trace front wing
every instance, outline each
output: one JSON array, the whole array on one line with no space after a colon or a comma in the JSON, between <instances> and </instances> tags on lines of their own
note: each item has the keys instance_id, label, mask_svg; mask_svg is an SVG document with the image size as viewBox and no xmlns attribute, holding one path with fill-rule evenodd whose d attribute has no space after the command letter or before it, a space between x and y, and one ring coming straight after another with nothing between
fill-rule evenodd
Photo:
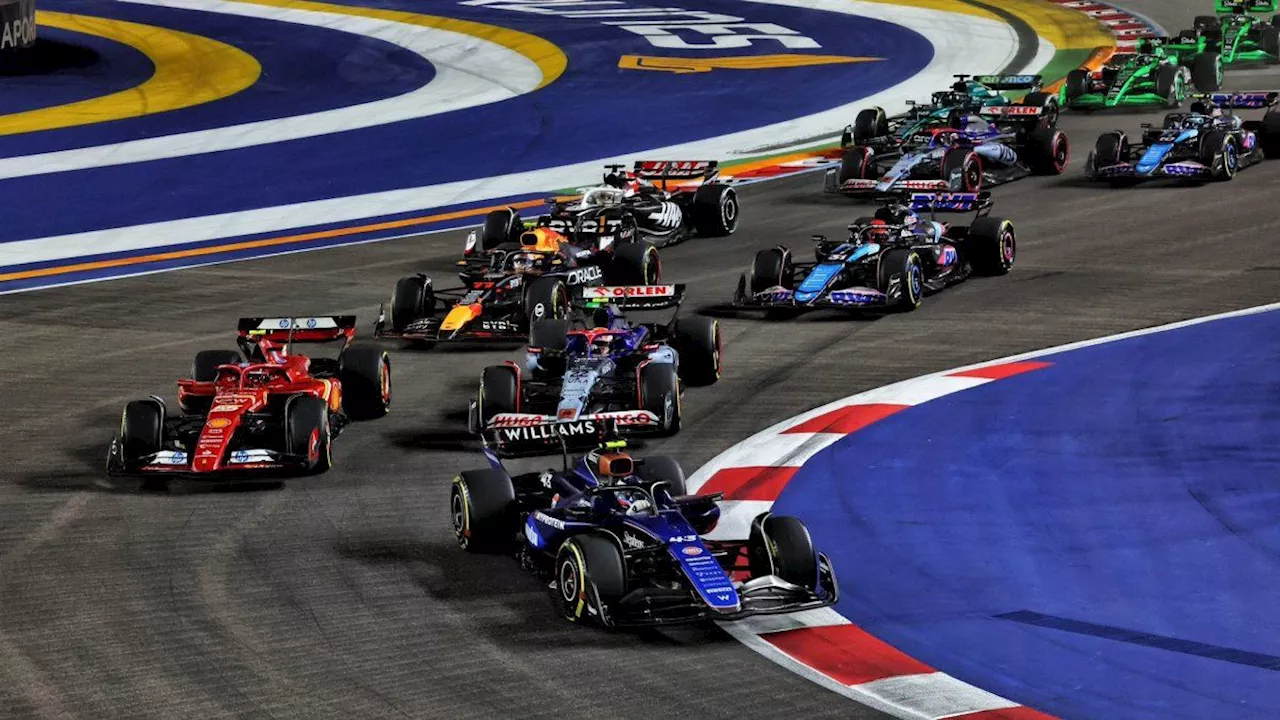
<instances>
[{"instance_id":1,"label":"front wing","mask_svg":"<svg viewBox=\"0 0 1280 720\"><path fill-rule=\"evenodd\" d=\"M415 320L407 324L402 331L395 331L387 327L384 319L380 317L375 327L373 337L378 338L386 338L435 343L500 343L525 342L527 338L527 330L522 323L512 319L496 318L478 318L457 329L451 330L442 330L443 318L439 316Z\"/></svg>"},{"instance_id":2,"label":"front wing","mask_svg":"<svg viewBox=\"0 0 1280 720\"><path fill-rule=\"evenodd\" d=\"M212 472L197 472L192 469L192 454L177 450L163 450L139 461L126 465L120 458L120 441L118 437L113 439L108 458L107 471L109 476L164 476L198 480L248 479L255 477L292 474L308 469L309 460L306 456L291 454L263 448L234 450L229 452L221 468Z\"/></svg>"},{"instance_id":3,"label":"front wing","mask_svg":"<svg viewBox=\"0 0 1280 720\"><path fill-rule=\"evenodd\" d=\"M747 309L816 309L820 308L851 309L883 307L889 305L892 300L888 295L876 289L860 287L829 291L806 301L798 300L794 290L778 286L755 293L744 292L735 297L733 307Z\"/></svg>"}]
</instances>

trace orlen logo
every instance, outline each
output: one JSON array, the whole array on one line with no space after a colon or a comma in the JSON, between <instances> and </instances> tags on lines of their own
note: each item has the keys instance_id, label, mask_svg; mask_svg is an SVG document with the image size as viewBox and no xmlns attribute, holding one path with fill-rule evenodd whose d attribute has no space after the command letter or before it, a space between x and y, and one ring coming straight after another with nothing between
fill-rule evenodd
<instances>
[{"instance_id":1,"label":"orlen logo","mask_svg":"<svg viewBox=\"0 0 1280 720\"><path fill-rule=\"evenodd\" d=\"M665 297L674 295L676 287L669 285L653 285L649 286L612 286L589 288L585 289L585 297L592 299L599 299L633 297Z\"/></svg>"}]
</instances>

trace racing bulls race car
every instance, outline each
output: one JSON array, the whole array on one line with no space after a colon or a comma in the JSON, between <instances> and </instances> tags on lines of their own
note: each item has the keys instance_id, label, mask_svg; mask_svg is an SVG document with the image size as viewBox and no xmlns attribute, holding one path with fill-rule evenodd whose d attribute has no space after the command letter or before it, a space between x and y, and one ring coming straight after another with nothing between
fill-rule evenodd
<instances>
[{"instance_id":1,"label":"racing bulls race car","mask_svg":"<svg viewBox=\"0 0 1280 720\"><path fill-rule=\"evenodd\" d=\"M1185 55L1198 54L1220 54L1222 64L1262 63L1273 64L1280 63L1280 16L1274 16L1268 21L1249 13L1275 13L1280 7L1280 0L1216 0L1215 10L1221 17L1211 15L1195 17L1192 29L1183 30L1165 46L1171 51Z\"/></svg>"},{"instance_id":2,"label":"racing bulls race car","mask_svg":"<svg viewBox=\"0 0 1280 720\"><path fill-rule=\"evenodd\" d=\"M524 442L536 449L559 438L590 438L603 423L612 421L625 434L671 435L680 429L683 390L686 384L709 385L719 379L722 360L719 322L705 317L674 317L667 323L632 324L623 317L611 298L600 298L589 324L585 318L534 321L524 371L514 363L484 367L478 397L470 403L469 424L473 433L499 435L508 449ZM643 287L651 300L649 308L678 305L684 293L684 285Z\"/></svg>"},{"instance_id":3,"label":"racing bulls race car","mask_svg":"<svg viewBox=\"0 0 1280 720\"><path fill-rule=\"evenodd\" d=\"M239 350L207 350L196 354L190 378L178 381L178 413L172 413L163 400L155 396L126 404L118 435L112 440L106 469L110 475L179 476L201 479L233 479L264 475L314 474L326 471L332 463L331 443L351 420L375 419L386 414L391 400L390 365L387 353L375 345L354 343L355 316L322 316L301 318L246 318L239 320ZM344 341L337 359L312 358L290 352L294 343Z\"/></svg>"},{"instance_id":4,"label":"racing bulls race car","mask_svg":"<svg viewBox=\"0 0 1280 720\"><path fill-rule=\"evenodd\" d=\"M880 156L888 155L922 129L943 125L954 126L960 115L976 113L985 107L1028 106L1043 108L1038 116L1045 127L1055 127L1058 113L1058 98L1054 94L1041 92L1042 77L1038 75L984 75L973 77L959 73L951 89L933 93L929 104L908 103L908 112L889 117L882 107L860 110L853 125L847 126L842 134L841 146L846 149L856 146L873 147ZM1015 102L1000 91L1027 90L1028 94Z\"/></svg>"},{"instance_id":5,"label":"racing bulls race car","mask_svg":"<svg viewBox=\"0 0 1280 720\"><path fill-rule=\"evenodd\" d=\"M814 550L809 533L798 519L765 512L753 519L746 540L710 540L702 537L718 524L721 494L686 495L684 472L676 460L663 456L632 458L621 441L606 441L583 457L572 459L565 450L562 468L511 475L495 454L486 448L490 469L463 471L452 482L449 496L456 542L467 552L511 552L523 567L550 583L552 598L566 619L611 628L668 625L708 620L731 621L755 615L791 613L833 605L840 594L829 558Z\"/></svg>"},{"instance_id":6,"label":"racing bulls race car","mask_svg":"<svg viewBox=\"0 0 1280 720\"><path fill-rule=\"evenodd\" d=\"M979 192L985 187L1010 182L1035 174L1057 175L1062 173L1068 163L1069 145L1065 133L1042 124L1043 107L1026 105L983 108L979 114L964 115L952 120L962 127L943 126L921 129L896 151L882 156L874 147L858 146L845 149L840 166L827 169L824 181L824 192L850 195L881 195L916 190Z\"/></svg>"},{"instance_id":7,"label":"racing bulls race car","mask_svg":"<svg viewBox=\"0 0 1280 720\"><path fill-rule=\"evenodd\" d=\"M648 286L660 282L661 272L657 249L645 243L626 243L603 254L571 244L560 233L546 226L520 232L518 243L505 243L491 250L470 254L460 262L460 274L465 286L437 290L425 273L398 280L389 305L381 306L373 335L414 341L424 348L439 342L522 342L527 338L531 320L567 317L572 305L583 296L585 288L599 288L610 282L616 287ZM645 301L642 293L621 297L622 302Z\"/></svg>"},{"instance_id":8,"label":"racing bulls race car","mask_svg":"<svg viewBox=\"0 0 1280 720\"><path fill-rule=\"evenodd\" d=\"M745 309L884 308L912 310L919 306L923 296L964 280L974 274L999 275L1009 272L1015 260L1016 240L1012 221L990 215L990 193L974 193L912 194L906 207L896 200L877 210L874 218L862 218L848 226L849 234L846 241L832 241L821 235L815 237L815 260L811 263L796 262L789 248L782 246L758 251L749 276L741 276L732 305ZM966 227L925 220L916 213L926 210L933 212L977 212L974 222Z\"/></svg>"},{"instance_id":9,"label":"racing bulls race car","mask_svg":"<svg viewBox=\"0 0 1280 720\"><path fill-rule=\"evenodd\" d=\"M1119 107L1148 106L1181 107L1193 85L1201 91L1210 92L1219 89L1222 78L1222 62L1217 53L1181 54L1168 44L1168 38L1145 38L1139 41L1135 53L1116 54L1099 70L1077 69L1069 73L1060 90L1060 103L1069 109L1086 111Z\"/></svg>"},{"instance_id":10,"label":"racing bulls race car","mask_svg":"<svg viewBox=\"0 0 1280 720\"><path fill-rule=\"evenodd\" d=\"M1221 93L1198 95L1189 113L1171 113L1166 115L1162 129L1144 123L1141 143L1132 145L1124 131L1114 131L1101 135L1086 162L1086 172L1090 179L1120 184L1147 179L1169 178L1229 180L1240 170L1269 158L1280 157L1280 113L1275 109L1280 92ZM1230 110L1268 108L1261 120L1244 121Z\"/></svg>"}]
</instances>

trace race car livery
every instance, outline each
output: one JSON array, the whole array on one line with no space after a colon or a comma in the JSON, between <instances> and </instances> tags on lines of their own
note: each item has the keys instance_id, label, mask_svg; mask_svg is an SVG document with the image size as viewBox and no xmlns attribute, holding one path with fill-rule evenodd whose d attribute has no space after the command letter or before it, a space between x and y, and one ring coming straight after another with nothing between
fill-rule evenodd
<instances>
[{"instance_id":1,"label":"race car livery","mask_svg":"<svg viewBox=\"0 0 1280 720\"><path fill-rule=\"evenodd\" d=\"M840 591L829 559L814 550L808 531L798 519L765 512L755 517L745 540L711 540L704 537L719 522L721 494L687 495L684 473L678 462L668 456L630 457L623 441L606 441L582 457L572 458L565 450L562 467L513 475L487 448L488 469L461 472L450 485L450 509L458 546L471 553L510 553L522 567L549 583L551 598L565 619L611 629L680 624L709 620L732 621L756 615L792 613L829 606L838 601Z\"/></svg>"},{"instance_id":2,"label":"race car livery","mask_svg":"<svg viewBox=\"0 0 1280 720\"><path fill-rule=\"evenodd\" d=\"M1133 145L1123 131L1108 132L1099 137L1086 162L1085 169L1090 179L1120 185L1142 180L1165 178L1197 180L1230 180L1241 170L1269 158L1280 157L1280 112L1275 111L1280 92L1221 93L1198 95L1189 113L1171 113L1165 116L1163 128L1143 123L1142 142ZM1265 109L1262 120L1242 120L1232 109Z\"/></svg>"},{"instance_id":3,"label":"race car livery","mask_svg":"<svg viewBox=\"0 0 1280 720\"><path fill-rule=\"evenodd\" d=\"M1083 68L1070 71L1060 90L1060 105L1069 109L1087 111L1120 107L1148 106L1181 107L1192 87L1205 92L1216 91L1220 86L1223 74L1221 57L1215 52L1190 52L1170 43L1168 38L1150 38L1140 39L1134 53L1115 53L1103 67L1095 71Z\"/></svg>"},{"instance_id":4,"label":"race car livery","mask_svg":"<svg viewBox=\"0 0 1280 720\"><path fill-rule=\"evenodd\" d=\"M975 275L1004 275L1012 268L1016 252L1016 239L1012 221L989 215L992 204L989 193L911 193L907 206L894 199L878 210L873 218L861 218L848 226L848 239L834 242L821 235L813 236L815 260L811 263L796 262L791 250L784 246L758 251L749 274L741 277L732 303L735 308L777 310L889 308L910 311L919 306L925 294L935 292ZM976 218L970 226L959 226L920 217L919 212L977 212Z\"/></svg>"},{"instance_id":5,"label":"race car livery","mask_svg":"<svg viewBox=\"0 0 1280 720\"><path fill-rule=\"evenodd\" d=\"M313 317L244 318L239 321L239 350L207 350L196 354L190 379L179 380L178 413L171 413L163 400L156 396L126 404L118 433L111 442L106 469L110 475L177 476L198 479L242 479L265 475L277 476L322 473L332 465L332 442L352 420L374 419L385 415L391 402L390 363L387 353L376 345L354 343L355 316L321 316ZM294 343L343 341L338 358L314 358L291 353Z\"/></svg>"},{"instance_id":6,"label":"race car livery","mask_svg":"<svg viewBox=\"0 0 1280 720\"><path fill-rule=\"evenodd\" d=\"M1221 57L1221 64L1230 65L1250 63L1280 64L1280 16L1273 16L1269 21L1249 13L1275 13L1280 6L1280 0L1217 0L1215 10L1219 15L1200 16L1195 19L1192 28L1184 30L1166 44L1168 50L1185 56L1215 54ZM1203 90L1217 90L1217 86L1211 88L1199 87Z\"/></svg>"}]
</instances>

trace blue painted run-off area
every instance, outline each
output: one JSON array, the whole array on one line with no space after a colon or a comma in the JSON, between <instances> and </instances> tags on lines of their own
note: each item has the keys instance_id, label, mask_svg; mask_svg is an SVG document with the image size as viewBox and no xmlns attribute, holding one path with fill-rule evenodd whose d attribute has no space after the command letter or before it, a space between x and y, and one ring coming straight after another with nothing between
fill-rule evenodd
<instances>
[{"instance_id":1,"label":"blue painted run-off area","mask_svg":"<svg viewBox=\"0 0 1280 720\"><path fill-rule=\"evenodd\" d=\"M1049 356L1051 367L996 381L903 411L840 441L813 458L787 486L774 511L804 517L818 546L831 555L847 591L837 610L868 631L928 664L984 689L1065 718L1280 718L1280 312L1231 318Z\"/></svg>"}]
</instances>

